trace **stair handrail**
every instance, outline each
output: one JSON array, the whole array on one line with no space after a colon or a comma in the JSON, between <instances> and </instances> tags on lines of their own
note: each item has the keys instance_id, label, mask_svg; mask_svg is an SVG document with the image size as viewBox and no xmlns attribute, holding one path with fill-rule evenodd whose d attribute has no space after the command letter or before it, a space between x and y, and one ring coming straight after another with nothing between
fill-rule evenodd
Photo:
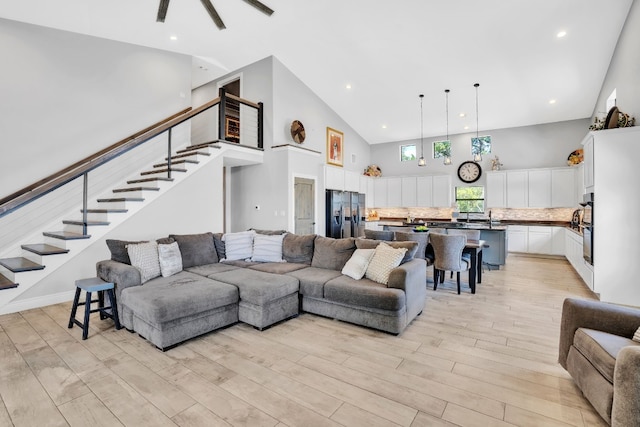
<instances>
[{"instance_id":1,"label":"stair handrail","mask_svg":"<svg viewBox=\"0 0 640 427\"><path fill-rule=\"evenodd\" d=\"M5 215L49 193L100 166L170 129L219 104L222 98L218 97L194 109L189 107L109 146L57 172L5 197L0 200L0 217Z\"/></svg>"}]
</instances>

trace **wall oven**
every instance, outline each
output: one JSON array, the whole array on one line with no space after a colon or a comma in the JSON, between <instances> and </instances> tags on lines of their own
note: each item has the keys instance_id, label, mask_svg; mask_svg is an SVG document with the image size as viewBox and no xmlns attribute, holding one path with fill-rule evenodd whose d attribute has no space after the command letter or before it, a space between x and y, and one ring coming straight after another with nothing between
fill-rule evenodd
<instances>
[{"instance_id":1,"label":"wall oven","mask_svg":"<svg viewBox=\"0 0 640 427\"><path fill-rule=\"evenodd\" d=\"M594 208L594 193L588 193L584 195L583 203L584 209L582 222L583 240L583 257L589 264L593 265L594 257L594 248L593 244L594 230L593 216Z\"/></svg>"}]
</instances>

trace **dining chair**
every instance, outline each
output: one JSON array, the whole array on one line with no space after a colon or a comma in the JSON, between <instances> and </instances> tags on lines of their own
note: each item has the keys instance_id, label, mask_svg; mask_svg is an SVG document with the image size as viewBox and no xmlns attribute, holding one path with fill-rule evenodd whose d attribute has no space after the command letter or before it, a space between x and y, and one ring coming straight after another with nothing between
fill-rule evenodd
<instances>
[{"instance_id":1,"label":"dining chair","mask_svg":"<svg viewBox=\"0 0 640 427\"><path fill-rule=\"evenodd\" d=\"M454 235L465 235L468 240L480 240L480 235L481 231L479 230L456 229L449 229L447 234ZM470 263L470 255L467 253L463 253L463 258L468 260ZM450 277L453 278L453 273L452 271ZM441 281L442 283L442 278Z\"/></svg>"},{"instance_id":2,"label":"dining chair","mask_svg":"<svg viewBox=\"0 0 640 427\"><path fill-rule=\"evenodd\" d=\"M365 238L370 239L376 240L393 241L394 239L394 232L385 230L376 230L364 229Z\"/></svg>"},{"instance_id":3,"label":"dining chair","mask_svg":"<svg viewBox=\"0 0 640 427\"><path fill-rule=\"evenodd\" d=\"M434 233L430 235L430 241L434 249L435 254L434 267L434 291L437 290L439 279L444 277L445 271L457 272L457 291L460 295L460 273L469 270L471 262L462 256L462 252L466 244L467 239L465 235L445 234Z\"/></svg>"}]
</instances>

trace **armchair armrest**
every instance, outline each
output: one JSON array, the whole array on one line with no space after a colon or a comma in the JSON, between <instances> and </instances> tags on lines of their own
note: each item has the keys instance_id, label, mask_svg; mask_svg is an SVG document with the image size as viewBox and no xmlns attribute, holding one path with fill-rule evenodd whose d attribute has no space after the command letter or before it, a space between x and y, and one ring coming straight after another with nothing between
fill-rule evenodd
<instances>
[{"instance_id":1,"label":"armchair armrest","mask_svg":"<svg viewBox=\"0 0 640 427\"><path fill-rule=\"evenodd\" d=\"M617 355L614 373L614 387L612 413L612 426L631 426L638 425L638 415L640 412L640 347L634 346L623 347Z\"/></svg>"},{"instance_id":2,"label":"armchair armrest","mask_svg":"<svg viewBox=\"0 0 640 427\"><path fill-rule=\"evenodd\" d=\"M559 363L566 369L566 363L569 350L573 342L575 331L579 328L588 328L626 337L631 338L636 330L640 325L640 309L621 306L597 301L566 298L563 305L559 347Z\"/></svg>"}]
</instances>

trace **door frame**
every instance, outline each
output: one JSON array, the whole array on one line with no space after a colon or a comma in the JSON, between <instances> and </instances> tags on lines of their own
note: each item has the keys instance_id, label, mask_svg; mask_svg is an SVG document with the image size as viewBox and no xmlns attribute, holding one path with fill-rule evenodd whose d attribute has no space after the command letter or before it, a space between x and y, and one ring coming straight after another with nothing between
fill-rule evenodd
<instances>
[{"instance_id":1,"label":"door frame","mask_svg":"<svg viewBox=\"0 0 640 427\"><path fill-rule=\"evenodd\" d=\"M292 215L289 215L288 228L292 233L295 232L295 220L296 216L295 207L295 178L301 178L314 181L314 211L313 215L314 219L314 234L318 234L318 208L319 204L318 193L318 177L314 175L296 173L292 173L289 182L289 194L291 195L289 199L289 211Z\"/></svg>"}]
</instances>

